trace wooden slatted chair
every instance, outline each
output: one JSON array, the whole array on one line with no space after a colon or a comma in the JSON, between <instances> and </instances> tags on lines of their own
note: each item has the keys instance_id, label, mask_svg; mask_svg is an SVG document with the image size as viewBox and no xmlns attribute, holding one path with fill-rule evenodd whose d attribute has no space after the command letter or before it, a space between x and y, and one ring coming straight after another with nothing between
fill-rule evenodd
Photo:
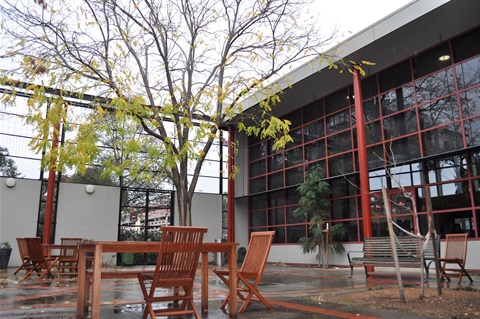
<instances>
[{"instance_id":1,"label":"wooden slatted chair","mask_svg":"<svg viewBox=\"0 0 480 319\"><path fill-rule=\"evenodd\" d=\"M46 275L53 279L55 278L52 273L51 270L55 265L58 261L58 257L51 257L45 256L40 237L34 237L32 238L25 238L27 246L29 256L32 264L32 268L28 271L24 278L25 279L31 276L34 270L38 277L38 279L42 279Z\"/></svg>"},{"instance_id":2,"label":"wooden slatted chair","mask_svg":"<svg viewBox=\"0 0 480 319\"><path fill-rule=\"evenodd\" d=\"M27 273L32 269L32 265L28 252L28 250L25 238L16 238L20 256L22 264L18 267L14 273L16 275L19 271L23 270Z\"/></svg>"},{"instance_id":3,"label":"wooden slatted chair","mask_svg":"<svg viewBox=\"0 0 480 319\"><path fill-rule=\"evenodd\" d=\"M154 273L141 272L137 275L146 304L142 319L146 319L149 314L152 319L158 316L182 316L186 314L192 314L198 319L199 315L193 301L193 286L195 275L198 265L204 235L208 228L172 226L161 226L162 233L156 266ZM173 302L173 308L166 308L154 309L154 304L162 303ZM165 288L170 289L165 292Z\"/></svg>"},{"instance_id":4,"label":"wooden slatted chair","mask_svg":"<svg viewBox=\"0 0 480 319\"><path fill-rule=\"evenodd\" d=\"M451 277L459 277L458 283L460 283L462 279L463 275L467 276L471 283L473 280L468 273L465 268L464 269L467 255L467 246L468 244L467 233L463 233L459 234L446 234L446 243L445 256L438 259L440 266L440 273L442 280L446 278L449 282Z\"/></svg>"},{"instance_id":5,"label":"wooden slatted chair","mask_svg":"<svg viewBox=\"0 0 480 319\"><path fill-rule=\"evenodd\" d=\"M60 251L57 267L57 275L60 280L61 275L62 276L76 277L78 274L78 247L83 238L61 238Z\"/></svg>"},{"instance_id":6,"label":"wooden slatted chair","mask_svg":"<svg viewBox=\"0 0 480 319\"><path fill-rule=\"evenodd\" d=\"M244 261L240 269L237 273L237 280L238 290L237 294L243 304L239 310L239 313L243 313L250 303L254 295L267 307L271 310L273 310L273 308L267 300L262 296L258 290L258 285L262 277L264 271L275 232L273 231L267 231L263 232L252 232ZM213 269L214 273L229 287L229 271L225 269ZM228 295L221 307L221 310L225 308L229 300L232 296Z\"/></svg>"}]
</instances>

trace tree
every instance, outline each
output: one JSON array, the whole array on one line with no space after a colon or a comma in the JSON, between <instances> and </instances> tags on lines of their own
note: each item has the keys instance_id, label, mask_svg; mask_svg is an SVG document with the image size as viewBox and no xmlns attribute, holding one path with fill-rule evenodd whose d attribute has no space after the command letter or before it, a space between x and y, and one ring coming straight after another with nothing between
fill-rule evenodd
<instances>
[{"instance_id":1,"label":"tree","mask_svg":"<svg viewBox=\"0 0 480 319\"><path fill-rule=\"evenodd\" d=\"M341 224L336 224L328 229L329 235L333 242L332 244L327 244L326 237L326 232L323 231L325 222L328 220L328 210L331 204L330 199L330 186L326 181L322 181L326 175L320 166L315 166L308 173L305 183L299 186L297 190L301 197L299 201L299 207L292 213L299 218L303 218L309 222L309 236L300 238L299 242L302 246L303 253L308 253L318 251L319 266L323 265L325 267L327 262L325 254L326 249L330 249L333 253L340 253L344 251L343 245L335 240L344 237L346 233L345 227Z\"/></svg>"},{"instance_id":2,"label":"tree","mask_svg":"<svg viewBox=\"0 0 480 319\"><path fill-rule=\"evenodd\" d=\"M279 100L278 87L267 84L289 68L320 54L324 44L331 40L333 35L322 41L319 35L319 29L305 11L306 2L302 0L147 0L143 1L101 0L36 0L34 6L27 0L4 0L0 5L3 22L3 51L0 57L11 57L10 69L3 71L3 83L20 80L78 93L79 99L86 93L97 95L105 99L91 102L91 112L81 114L82 118L73 124L72 113L73 104L66 101L61 95L54 99L40 86L30 86L36 92L29 102L32 112L28 120L37 126L38 134L31 144L37 152L47 150L45 166L49 167L58 160L57 171L67 167L75 167L84 173L86 164L94 161L99 152L96 143L104 116L114 116L117 121L142 129L145 137L141 139L131 139L123 145L123 152L132 154L142 151L150 156L142 163L147 166L162 159L162 170L148 177L152 179L165 175L171 180L177 192L180 225L191 225L191 201L205 158L225 121L243 112L243 101L253 93L262 93L266 99L260 103L261 111L247 116L248 121L239 117L238 128L252 134L274 139L274 148L280 148L293 139L288 134L290 122L271 115L272 108ZM62 123L77 133L60 147L51 149L49 136ZM114 172L119 163L107 162L101 164ZM45 103L49 103L49 111L45 119L42 112ZM135 162L128 168L135 172Z\"/></svg>"},{"instance_id":3,"label":"tree","mask_svg":"<svg viewBox=\"0 0 480 319\"><path fill-rule=\"evenodd\" d=\"M9 152L8 149L0 146L0 175L6 177L17 177L21 175L18 171L17 167L14 160L7 158L9 156Z\"/></svg>"}]
</instances>

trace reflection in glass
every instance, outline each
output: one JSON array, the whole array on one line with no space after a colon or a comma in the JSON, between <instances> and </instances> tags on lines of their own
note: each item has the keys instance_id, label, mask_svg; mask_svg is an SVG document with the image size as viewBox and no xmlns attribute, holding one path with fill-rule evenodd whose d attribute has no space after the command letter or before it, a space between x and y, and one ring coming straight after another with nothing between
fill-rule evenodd
<instances>
[{"instance_id":1,"label":"reflection in glass","mask_svg":"<svg viewBox=\"0 0 480 319\"><path fill-rule=\"evenodd\" d=\"M352 142L351 133L352 132L349 131L331 136L327 138L327 143L328 155L332 155L350 150L352 149Z\"/></svg>"},{"instance_id":2,"label":"reflection in glass","mask_svg":"<svg viewBox=\"0 0 480 319\"><path fill-rule=\"evenodd\" d=\"M279 153L268 158L268 172L272 172L278 170L283 169L283 154L281 153Z\"/></svg>"},{"instance_id":3,"label":"reflection in glass","mask_svg":"<svg viewBox=\"0 0 480 319\"><path fill-rule=\"evenodd\" d=\"M388 139L402 136L407 134L412 133L417 131L417 124L416 113L413 109L409 111L406 111L395 115L384 118L383 124L384 128L385 139Z\"/></svg>"},{"instance_id":4,"label":"reflection in glass","mask_svg":"<svg viewBox=\"0 0 480 319\"><path fill-rule=\"evenodd\" d=\"M324 125L323 118L322 120L316 121L309 124L305 125L303 129L304 133L304 139L305 143L315 140L323 136L324 136Z\"/></svg>"},{"instance_id":5,"label":"reflection in glass","mask_svg":"<svg viewBox=\"0 0 480 319\"><path fill-rule=\"evenodd\" d=\"M416 81L415 83L417 104L420 104L424 102L430 101L441 97L449 95L455 91L454 77L452 67L431 75Z\"/></svg>"},{"instance_id":6,"label":"reflection in glass","mask_svg":"<svg viewBox=\"0 0 480 319\"><path fill-rule=\"evenodd\" d=\"M329 165L329 176L331 177L341 175L345 175L350 173L353 172L353 162L352 153L348 153L343 155L332 157L330 157L328 161Z\"/></svg>"},{"instance_id":7,"label":"reflection in glass","mask_svg":"<svg viewBox=\"0 0 480 319\"><path fill-rule=\"evenodd\" d=\"M265 226L267 225L266 212L262 210L263 211L260 211L250 212L250 226L252 227Z\"/></svg>"},{"instance_id":8,"label":"reflection in glass","mask_svg":"<svg viewBox=\"0 0 480 319\"><path fill-rule=\"evenodd\" d=\"M326 156L325 145L325 140L320 140L306 145L305 146L305 161L308 162L314 161L325 157Z\"/></svg>"},{"instance_id":9,"label":"reflection in glass","mask_svg":"<svg viewBox=\"0 0 480 319\"><path fill-rule=\"evenodd\" d=\"M287 243L293 243L297 244L300 238L305 237L306 237L307 233L306 232L306 226L304 225L296 225L292 226L287 226Z\"/></svg>"},{"instance_id":10,"label":"reflection in glass","mask_svg":"<svg viewBox=\"0 0 480 319\"><path fill-rule=\"evenodd\" d=\"M297 165L302 164L303 160L303 148L301 147L297 147L297 148L286 151L284 154L285 167L289 167Z\"/></svg>"},{"instance_id":11,"label":"reflection in glass","mask_svg":"<svg viewBox=\"0 0 480 319\"><path fill-rule=\"evenodd\" d=\"M301 167L297 167L285 171L286 186L298 185L304 182L304 176L303 167L299 166Z\"/></svg>"},{"instance_id":12,"label":"reflection in glass","mask_svg":"<svg viewBox=\"0 0 480 319\"><path fill-rule=\"evenodd\" d=\"M382 141L382 136L381 123L380 121L376 121L365 125L365 132L367 144L368 145L380 142Z\"/></svg>"},{"instance_id":13,"label":"reflection in glass","mask_svg":"<svg viewBox=\"0 0 480 319\"><path fill-rule=\"evenodd\" d=\"M480 117L476 117L476 118L470 120L466 120L464 123L464 127L467 146L468 147L472 147L480 145Z\"/></svg>"},{"instance_id":14,"label":"reflection in glass","mask_svg":"<svg viewBox=\"0 0 480 319\"><path fill-rule=\"evenodd\" d=\"M268 175L268 188L269 190L281 188L284 186L283 179L283 172L278 172L280 173L276 173Z\"/></svg>"},{"instance_id":15,"label":"reflection in glass","mask_svg":"<svg viewBox=\"0 0 480 319\"><path fill-rule=\"evenodd\" d=\"M353 198L345 198L338 200L336 200L332 201L332 208L331 212L332 218L333 220L338 219L342 219L355 218L357 217L356 213L357 209L356 204L356 197L351 197Z\"/></svg>"},{"instance_id":16,"label":"reflection in glass","mask_svg":"<svg viewBox=\"0 0 480 319\"><path fill-rule=\"evenodd\" d=\"M463 117L466 118L473 116L479 115L480 113L480 87L476 87L476 88L460 93L460 101L462 112Z\"/></svg>"},{"instance_id":17,"label":"reflection in glass","mask_svg":"<svg viewBox=\"0 0 480 319\"><path fill-rule=\"evenodd\" d=\"M459 111L455 95L444 99L437 100L433 102L425 104L419 107L419 117L420 121L421 129L426 129L432 127L450 123L459 119Z\"/></svg>"},{"instance_id":18,"label":"reflection in glass","mask_svg":"<svg viewBox=\"0 0 480 319\"><path fill-rule=\"evenodd\" d=\"M411 160L416 158L420 158L420 148L418 139L418 135L413 135L415 136L410 136L406 138L401 139L392 141L390 148L387 152L388 159L393 163L397 163L399 162Z\"/></svg>"},{"instance_id":19,"label":"reflection in glass","mask_svg":"<svg viewBox=\"0 0 480 319\"><path fill-rule=\"evenodd\" d=\"M365 122L369 122L375 119L379 118L380 115L378 98L376 96L375 98L368 100L363 103L364 119Z\"/></svg>"},{"instance_id":20,"label":"reflection in glass","mask_svg":"<svg viewBox=\"0 0 480 319\"><path fill-rule=\"evenodd\" d=\"M425 132L422 133L422 139L424 151L424 155L432 155L439 154L463 148L463 142L461 128L459 124L453 124L436 129Z\"/></svg>"},{"instance_id":21,"label":"reflection in glass","mask_svg":"<svg viewBox=\"0 0 480 319\"><path fill-rule=\"evenodd\" d=\"M470 60L463 63L457 65L455 68L457 79L459 89L467 88L479 83L480 81L480 56Z\"/></svg>"},{"instance_id":22,"label":"reflection in glass","mask_svg":"<svg viewBox=\"0 0 480 319\"><path fill-rule=\"evenodd\" d=\"M405 109L414 106L414 101L413 86L410 84L405 86L381 95L382 112L383 116L389 115L389 114L404 110Z\"/></svg>"},{"instance_id":23,"label":"reflection in glass","mask_svg":"<svg viewBox=\"0 0 480 319\"><path fill-rule=\"evenodd\" d=\"M331 134L345 129L350 128L350 112L347 108L347 110L337 113L326 118L326 120L327 134Z\"/></svg>"}]
</instances>

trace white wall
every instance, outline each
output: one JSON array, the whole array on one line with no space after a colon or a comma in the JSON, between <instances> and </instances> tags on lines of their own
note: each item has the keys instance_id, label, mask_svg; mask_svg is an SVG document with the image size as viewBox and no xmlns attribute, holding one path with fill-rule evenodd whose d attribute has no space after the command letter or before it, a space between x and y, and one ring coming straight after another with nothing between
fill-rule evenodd
<instances>
[{"instance_id":1,"label":"white wall","mask_svg":"<svg viewBox=\"0 0 480 319\"><path fill-rule=\"evenodd\" d=\"M12 247L12 251L10 259L9 266L17 266L21 264L16 238L19 237L33 237L36 235L37 221L41 183L40 181L27 180L21 179L16 179L16 185L12 188L8 188L5 184L6 178L0 178L0 242L8 241Z\"/></svg>"},{"instance_id":2,"label":"white wall","mask_svg":"<svg viewBox=\"0 0 480 319\"><path fill-rule=\"evenodd\" d=\"M120 187L102 186L95 185L95 190L92 194L88 194L85 190L86 185L67 183L61 183L59 192L56 235L55 238L55 243L60 243L60 238L65 237L79 237L87 239L100 240L117 240L118 234L119 215Z\"/></svg>"}]
</instances>

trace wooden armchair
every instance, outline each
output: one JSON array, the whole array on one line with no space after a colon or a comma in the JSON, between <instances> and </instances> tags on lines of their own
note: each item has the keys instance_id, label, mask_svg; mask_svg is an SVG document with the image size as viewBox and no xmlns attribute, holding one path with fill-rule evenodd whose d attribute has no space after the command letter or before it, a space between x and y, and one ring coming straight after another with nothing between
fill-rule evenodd
<instances>
[{"instance_id":1,"label":"wooden armchair","mask_svg":"<svg viewBox=\"0 0 480 319\"><path fill-rule=\"evenodd\" d=\"M29 278L34 271L38 275L38 279L42 279L46 275L53 279L55 278L52 273L51 270L58 261L58 257L51 257L45 256L40 237L35 237L31 238L25 238L29 256L32 266L23 279Z\"/></svg>"},{"instance_id":2,"label":"wooden armchair","mask_svg":"<svg viewBox=\"0 0 480 319\"><path fill-rule=\"evenodd\" d=\"M162 234L155 271L154 273L141 272L137 275L146 304L142 319L146 319L149 314L152 319L158 316L181 316L187 314L192 314L198 319L199 315L193 301L193 286L195 275L198 265L200 252L204 234L207 232L207 228L186 227L174 226L161 226ZM154 309L153 303L173 302L173 308L164 308ZM170 292L165 292L165 288L169 288ZM146 284L151 284L148 288Z\"/></svg>"},{"instance_id":3,"label":"wooden armchair","mask_svg":"<svg viewBox=\"0 0 480 319\"><path fill-rule=\"evenodd\" d=\"M463 233L459 234L446 234L446 243L445 256L438 259L440 266L440 275L442 280L446 278L449 282L451 277L458 277L459 279L458 283L460 283L462 279L463 275L467 276L471 283L473 280L465 269L465 265L467 253L467 243L468 245L467 233ZM447 268L448 264L454 265Z\"/></svg>"},{"instance_id":4,"label":"wooden armchair","mask_svg":"<svg viewBox=\"0 0 480 319\"><path fill-rule=\"evenodd\" d=\"M78 246L82 239L83 238L61 238L60 250L60 254L58 259L57 270L58 270L57 275L60 280L60 276L76 277L78 274Z\"/></svg>"},{"instance_id":5,"label":"wooden armchair","mask_svg":"<svg viewBox=\"0 0 480 319\"><path fill-rule=\"evenodd\" d=\"M267 300L262 296L258 290L258 285L262 277L269 253L275 232L273 231L267 231L263 232L252 232L246 255L240 270L237 273L237 280L238 290L237 294L243 304L239 310L239 313L242 313L250 303L254 295L271 310L273 310L273 308ZM214 269L214 272L228 287L229 283L229 271L222 269ZM228 295L221 307L221 310L225 308L229 300L232 296Z\"/></svg>"},{"instance_id":6,"label":"wooden armchair","mask_svg":"<svg viewBox=\"0 0 480 319\"><path fill-rule=\"evenodd\" d=\"M18 267L14 273L15 274L16 274L21 270L25 270L26 274L27 273L32 269L32 264L29 255L27 245L25 238L16 238L20 256L22 264Z\"/></svg>"}]
</instances>

